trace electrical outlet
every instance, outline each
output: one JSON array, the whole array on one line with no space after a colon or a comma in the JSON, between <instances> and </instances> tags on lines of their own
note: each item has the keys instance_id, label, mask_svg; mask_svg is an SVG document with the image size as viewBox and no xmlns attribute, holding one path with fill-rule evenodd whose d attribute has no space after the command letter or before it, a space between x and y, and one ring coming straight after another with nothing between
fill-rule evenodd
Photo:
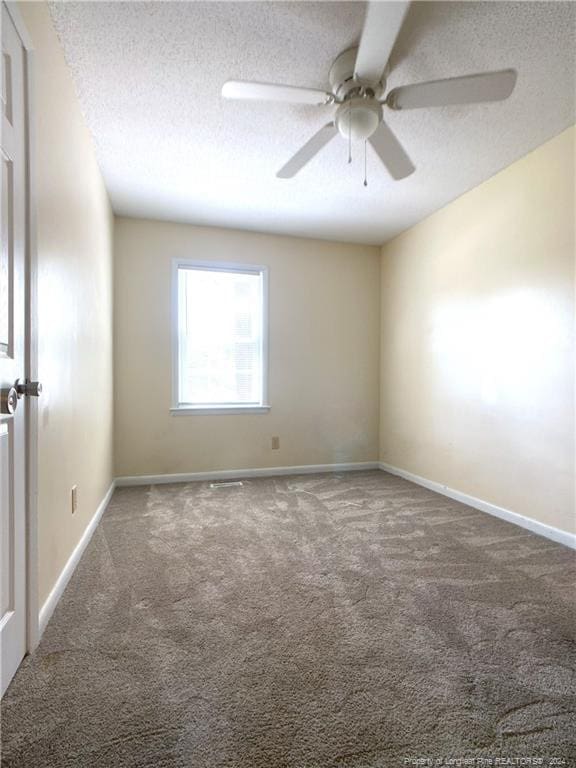
<instances>
[{"instance_id":1,"label":"electrical outlet","mask_svg":"<svg viewBox=\"0 0 576 768\"><path fill-rule=\"evenodd\" d=\"M280 448L280 440L278 436L273 436L272 439L271 444L272 450L276 450Z\"/></svg>"},{"instance_id":2,"label":"electrical outlet","mask_svg":"<svg viewBox=\"0 0 576 768\"><path fill-rule=\"evenodd\" d=\"M73 485L71 489L71 510L72 514L76 513L77 511L78 506L77 493L77 485Z\"/></svg>"}]
</instances>

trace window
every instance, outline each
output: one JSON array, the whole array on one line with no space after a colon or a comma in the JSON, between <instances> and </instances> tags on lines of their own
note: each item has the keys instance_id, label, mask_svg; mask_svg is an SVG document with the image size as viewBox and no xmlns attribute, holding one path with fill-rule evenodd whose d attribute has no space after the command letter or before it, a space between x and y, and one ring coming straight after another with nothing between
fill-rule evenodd
<instances>
[{"instance_id":1,"label":"window","mask_svg":"<svg viewBox=\"0 0 576 768\"><path fill-rule=\"evenodd\" d=\"M175 324L176 328L173 412L268 411L266 387L266 300L267 268L241 265L179 261L175 263Z\"/></svg>"}]
</instances>

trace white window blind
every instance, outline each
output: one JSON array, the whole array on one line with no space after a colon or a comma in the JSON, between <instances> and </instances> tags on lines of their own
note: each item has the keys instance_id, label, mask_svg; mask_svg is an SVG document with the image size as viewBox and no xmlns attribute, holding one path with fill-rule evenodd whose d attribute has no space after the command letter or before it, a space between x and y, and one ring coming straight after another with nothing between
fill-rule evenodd
<instances>
[{"instance_id":1,"label":"white window blind","mask_svg":"<svg viewBox=\"0 0 576 768\"><path fill-rule=\"evenodd\" d=\"M208 266L179 265L177 273L178 295L178 406L190 407L207 407L260 406L264 404L264 271L260 268L212 268Z\"/></svg>"}]
</instances>

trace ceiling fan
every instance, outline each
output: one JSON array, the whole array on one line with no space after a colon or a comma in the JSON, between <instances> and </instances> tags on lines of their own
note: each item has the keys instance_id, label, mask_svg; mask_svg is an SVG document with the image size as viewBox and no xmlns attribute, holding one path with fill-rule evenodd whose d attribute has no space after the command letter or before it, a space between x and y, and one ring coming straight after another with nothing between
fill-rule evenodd
<instances>
[{"instance_id":1,"label":"ceiling fan","mask_svg":"<svg viewBox=\"0 0 576 768\"><path fill-rule=\"evenodd\" d=\"M330 92L311 88L264 83L230 80L223 85L222 96L228 99L258 100L317 105L336 105L334 119L325 125L300 148L276 174L280 178L292 178L338 134L348 140L369 142L392 177L397 180L407 177L415 170L413 163L392 131L383 119L383 106L396 110L498 101L508 98L514 89L517 75L513 69L457 77L398 87L386 93L386 79L390 56L410 4L409 2L384 2L376 0L368 3L362 36L358 47L346 50L337 57L329 72Z\"/></svg>"}]
</instances>

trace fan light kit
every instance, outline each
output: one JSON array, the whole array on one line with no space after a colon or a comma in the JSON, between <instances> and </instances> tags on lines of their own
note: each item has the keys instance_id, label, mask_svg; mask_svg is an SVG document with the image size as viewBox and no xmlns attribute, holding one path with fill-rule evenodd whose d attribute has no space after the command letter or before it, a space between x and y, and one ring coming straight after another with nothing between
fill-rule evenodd
<instances>
[{"instance_id":1,"label":"fan light kit","mask_svg":"<svg viewBox=\"0 0 576 768\"><path fill-rule=\"evenodd\" d=\"M339 134L349 142L349 162L351 161L351 142L364 142L364 152L369 142L393 179L399 180L409 176L416 168L398 140L383 118L383 107L395 110L479 103L504 100L510 96L515 86L517 75L514 69L463 76L399 87L387 92L386 87L390 55L409 7L410 2L380 2L376 1L368 3L363 33L358 47L349 49L340 54L333 63L328 78L331 91L292 86L240 81L227 81L222 88L222 96L227 99L262 100L323 106L336 106L334 119L322 127L276 174L280 178L292 178L319 153L321 149Z\"/></svg>"}]
</instances>

